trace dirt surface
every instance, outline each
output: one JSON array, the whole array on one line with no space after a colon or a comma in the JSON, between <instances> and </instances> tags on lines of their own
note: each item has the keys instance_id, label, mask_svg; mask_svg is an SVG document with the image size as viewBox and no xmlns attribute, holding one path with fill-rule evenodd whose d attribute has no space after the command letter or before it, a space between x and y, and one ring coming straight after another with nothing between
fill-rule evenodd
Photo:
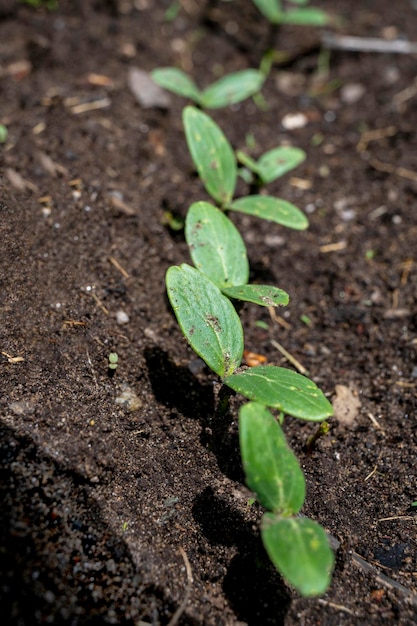
<instances>
[{"instance_id":1,"label":"dirt surface","mask_svg":"<svg viewBox=\"0 0 417 626\"><path fill-rule=\"evenodd\" d=\"M60 2L57 11L35 10L13 2L0 2L0 120L9 130L8 142L0 146L1 322L0 326L1 426L1 624L131 624L217 626L416 624L416 592L416 460L417 309L416 305L417 177L416 55L338 51L320 52L320 30L286 27L274 34L250 2L185 2L175 21L165 19L169 1ZM173 232L163 223L166 210L183 217L190 203L207 197L192 169L181 126L182 99L173 95L167 108L142 108L129 87L128 72L133 67L148 71L161 65L181 65L204 87L220 74L257 65L269 43L290 54L285 62L274 66L263 90L264 108L251 101L212 114L237 149L245 149L248 132L254 140L253 157L287 141L308 153L304 165L267 188L308 212L310 229L299 234L245 216L233 216L248 245L253 281L269 282L289 291L292 303L274 320L266 309L246 304L241 311L247 349L265 355L270 363L290 366L270 341L280 342L330 397L339 399L329 432L308 455L305 445L315 425L288 419L284 428L307 476L308 494L304 513L319 521L340 542L332 586L322 599L302 599L285 585L264 554L259 535L260 508L249 504L238 453L236 398L229 423L215 423L214 378L186 346L167 302L163 283L167 266L189 260L182 232ZM417 40L416 2L330 0L320 5L345 19L336 33ZM288 130L285 115L303 113L303 126ZM112 378L108 373L108 354L117 350L120 363Z\"/></svg>"}]
</instances>

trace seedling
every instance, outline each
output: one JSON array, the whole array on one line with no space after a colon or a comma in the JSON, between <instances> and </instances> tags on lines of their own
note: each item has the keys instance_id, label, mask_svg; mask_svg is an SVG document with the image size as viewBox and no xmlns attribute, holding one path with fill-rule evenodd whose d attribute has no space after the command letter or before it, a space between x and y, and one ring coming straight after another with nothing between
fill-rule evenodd
<instances>
[{"instance_id":1,"label":"seedling","mask_svg":"<svg viewBox=\"0 0 417 626\"><path fill-rule=\"evenodd\" d=\"M288 201L267 195L253 195L233 200L238 174L236 157L231 146L222 131L208 115L192 106L187 106L183 113L183 122L188 146L200 178L206 190L223 211L237 211L262 218L293 229L300 230L306 229L308 225L308 220L300 210ZM272 171L273 166L261 168L263 175ZM280 175L276 168L284 166L278 160L275 164L275 174ZM269 163L269 156L264 158ZM259 163L254 166L259 169Z\"/></svg>"},{"instance_id":2,"label":"seedling","mask_svg":"<svg viewBox=\"0 0 417 626\"><path fill-rule=\"evenodd\" d=\"M334 558L323 529L312 520L297 518L305 497L304 478L296 458L287 446L282 429L267 407L275 408L281 413L311 421L323 421L333 413L331 405L313 381L291 370L269 365L240 370L244 342L241 322L231 301L207 275L186 264L168 268L166 279L168 295L181 329L193 349L222 380L223 384L252 401L241 407L239 421L241 454L248 485L256 494L260 502L269 512L264 515L261 526L261 536L267 552L277 569L302 595L311 596L323 593L329 584ZM238 257L226 270L232 276L238 275Z\"/></svg>"},{"instance_id":3,"label":"seedling","mask_svg":"<svg viewBox=\"0 0 417 626\"><path fill-rule=\"evenodd\" d=\"M242 101L249 97L259 93L265 80L265 76L261 71L252 69L244 70L229 74L216 81L204 90L199 89L193 79L180 69L173 67L156 68L151 73L153 80L160 86L176 94L191 100L201 108L210 109L222 108Z\"/></svg>"},{"instance_id":4,"label":"seedling","mask_svg":"<svg viewBox=\"0 0 417 626\"><path fill-rule=\"evenodd\" d=\"M244 351L243 329L232 300L243 300L266 306L280 306L288 304L288 294L277 287L248 284L249 266L245 244L240 234L225 212L236 210L300 230L306 228L307 220L300 210L286 201L267 196L256 195L233 200L237 176L236 158L232 148L219 127L204 113L193 107L186 107L183 116L186 138L192 157L204 186L219 207L203 201L192 203L186 217L185 234L194 267L184 264L168 268L166 277L167 293L181 329L192 348L221 379L224 385L250 400L239 412L241 454L248 485L256 494L260 503L267 509L261 524L261 536L267 552L278 570L302 595L311 596L323 593L329 584L334 558L323 529L313 521L297 517L305 499L305 481L295 456L288 447L281 426L266 407L277 409L281 423L285 414L311 421L322 422L334 412L331 405L313 381L291 370L270 365L261 365L247 369L240 368Z\"/></svg>"},{"instance_id":5,"label":"seedling","mask_svg":"<svg viewBox=\"0 0 417 626\"><path fill-rule=\"evenodd\" d=\"M241 151L236 151L236 156L239 162L252 173L254 177L244 179L259 186L272 182L292 170L304 161L306 157L305 152L299 148L288 146L281 146L273 149L263 154L257 162L245 153Z\"/></svg>"},{"instance_id":6,"label":"seedling","mask_svg":"<svg viewBox=\"0 0 417 626\"><path fill-rule=\"evenodd\" d=\"M289 0L288 4L299 5L294 8L286 8L281 0L252 0L263 15L273 24L289 24L309 26L325 26L329 21L329 15L320 9L306 6L310 0Z\"/></svg>"},{"instance_id":7,"label":"seedling","mask_svg":"<svg viewBox=\"0 0 417 626\"><path fill-rule=\"evenodd\" d=\"M108 362L108 372L109 378L113 376L118 366L118 354L114 352L109 353Z\"/></svg>"}]
</instances>

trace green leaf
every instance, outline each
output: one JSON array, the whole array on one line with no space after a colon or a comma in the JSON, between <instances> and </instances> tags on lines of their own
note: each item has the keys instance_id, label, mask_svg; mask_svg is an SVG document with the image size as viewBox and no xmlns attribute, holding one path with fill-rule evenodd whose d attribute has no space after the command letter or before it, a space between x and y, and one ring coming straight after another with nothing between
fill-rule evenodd
<instances>
[{"instance_id":1,"label":"green leaf","mask_svg":"<svg viewBox=\"0 0 417 626\"><path fill-rule=\"evenodd\" d=\"M322 421L333 414L333 407L313 381L291 370L270 365L250 368L240 373L229 376L223 382L239 393L250 399L267 406L276 408L288 415L311 421Z\"/></svg>"},{"instance_id":2,"label":"green leaf","mask_svg":"<svg viewBox=\"0 0 417 626\"><path fill-rule=\"evenodd\" d=\"M299 148L282 146L271 150L263 154L258 161L257 166L257 172L264 183L269 183L285 174L296 167L305 160L306 156L305 152Z\"/></svg>"},{"instance_id":3,"label":"green leaf","mask_svg":"<svg viewBox=\"0 0 417 626\"><path fill-rule=\"evenodd\" d=\"M249 275L249 265L246 252L246 248L240 233L228 217L221 211L207 202L197 202L190 206L186 219L185 235L190 251L191 257L196 267L205 274L221 289L232 286L246 283Z\"/></svg>"},{"instance_id":4,"label":"green leaf","mask_svg":"<svg viewBox=\"0 0 417 626\"><path fill-rule=\"evenodd\" d=\"M242 460L248 487L255 492L262 506L281 515L294 515L301 509L305 498L305 480L296 457L287 444L284 434L280 426L268 409L257 403L249 402L240 409L239 418L239 435Z\"/></svg>"},{"instance_id":5,"label":"green leaf","mask_svg":"<svg viewBox=\"0 0 417 626\"><path fill-rule=\"evenodd\" d=\"M231 203L227 208L262 218L296 230L305 230L308 226L308 221L304 213L294 205L287 201L270 196L256 195L241 198Z\"/></svg>"},{"instance_id":6,"label":"green leaf","mask_svg":"<svg viewBox=\"0 0 417 626\"><path fill-rule=\"evenodd\" d=\"M287 581L291 583L301 595L309 597L323 594L329 586L331 574L334 564L334 555L329 545L327 536L323 528L315 522L307 518L279 518L273 514L268 513L262 518L261 535L265 548L272 562Z\"/></svg>"},{"instance_id":7,"label":"green leaf","mask_svg":"<svg viewBox=\"0 0 417 626\"><path fill-rule=\"evenodd\" d=\"M230 202L233 196L236 184L237 174L237 167L234 153L229 143L221 130L209 116L194 107L188 106L183 111L183 120L187 142L191 155L200 177L208 193L222 206Z\"/></svg>"},{"instance_id":8,"label":"green leaf","mask_svg":"<svg viewBox=\"0 0 417 626\"><path fill-rule=\"evenodd\" d=\"M221 108L241 101L260 91L265 78L259 70L249 69L233 73L223 77L204 90L201 96L201 105L205 108Z\"/></svg>"},{"instance_id":9,"label":"green leaf","mask_svg":"<svg viewBox=\"0 0 417 626\"><path fill-rule=\"evenodd\" d=\"M272 23L278 24L281 20L282 15L281 4L278 0L253 0L254 3L264 16Z\"/></svg>"},{"instance_id":10,"label":"green leaf","mask_svg":"<svg viewBox=\"0 0 417 626\"><path fill-rule=\"evenodd\" d=\"M231 374L240 364L243 353L243 332L240 320L230 300L222 295L218 287L208 278L196 269L186 264L179 266L172 266L167 270L166 281L168 296L182 331L193 349L205 362L211 369L221 377Z\"/></svg>"},{"instance_id":11,"label":"green leaf","mask_svg":"<svg viewBox=\"0 0 417 626\"><path fill-rule=\"evenodd\" d=\"M252 285L246 284L232 287L222 288L223 293L230 298L254 303L263 306L286 306L289 301L289 295L284 291L274 286L262 285Z\"/></svg>"},{"instance_id":12,"label":"green leaf","mask_svg":"<svg viewBox=\"0 0 417 626\"><path fill-rule=\"evenodd\" d=\"M192 79L184 72L181 69L173 67L165 67L163 68L157 68L151 72L151 76L154 82L160 86L176 94L192 100L200 105L201 93L200 91Z\"/></svg>"},{"instance_id":13,"label":"green leaf","mask_svg":"<svg viewBox=\"0 0 417 626\"><path fill-rule=\"evenodd\" d=\"M281 22L284 24L289 24L311 26L324 26L329 23L329 15L325 12L317 8L311 7L305 7L307 8L294 9L283 12Z\"/></svg>"}]
</instances>

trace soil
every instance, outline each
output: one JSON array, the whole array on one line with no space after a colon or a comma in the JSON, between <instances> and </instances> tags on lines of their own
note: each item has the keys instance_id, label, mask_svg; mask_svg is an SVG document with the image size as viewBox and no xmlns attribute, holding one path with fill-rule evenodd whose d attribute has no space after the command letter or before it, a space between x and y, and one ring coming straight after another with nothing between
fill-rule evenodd
<instances>
[{"instance_id":1,"label":"soil","mask_svg":"<svg viewBox=\"0 0 417 626\"><path fill-rule=\"evenodd\" d=\"M417 152L416 55L320 50L321 31L287 26L273 32L251 3L184 0L174 21L166 20L170 0L61 2L56 10L35 9L16 2L0 2L1 123L8 127L8 140L0 146L1 320L1 607L2 623L23 626L48 623L74 625L110 624L219 626L416 624L416 473L415 469L417 357L416 254ZM245 304L241 310L246 349L266 356L268 362L292 367L270 341L278 342L301 363L328 396L340 400L328 434L308 453L305 442L316 431L313 424L286 419L285 430L307 477L308 493L304 513L320 522L340 543L331 589L321 598L303 599L285 584L266 558L259 535L260 506L250 505L239 456L236 420L239 400L233 400L229 423L215 424L215 376L205 369L183 339L165 296L164 275L170 265L190 261L183 235L166 225L165 212L184 217L191 202L207 198L188 156L181 123L182 97L171 96L169 106L143 108L129 87L128 70L179 64L204 87L221 74L257 65L270 42L288 55L271 69L259 107L252 99L230 108L211 112L236 149L249 149L254 157L285 142L304 148L308 156L299 168L268 187L268 192L292 201L309 215L310 229L297 233L245 216L232 216L247 241L253 280L271 283L290 292L291 304L274 317L267 309ZM344 20L332 33L416 40L417 16L415 1L315 1ZM109 376L108 354L118 352L118 368ZM289 128L287 114L303 114L299 128Z\"/></svg>"}]
</instances>

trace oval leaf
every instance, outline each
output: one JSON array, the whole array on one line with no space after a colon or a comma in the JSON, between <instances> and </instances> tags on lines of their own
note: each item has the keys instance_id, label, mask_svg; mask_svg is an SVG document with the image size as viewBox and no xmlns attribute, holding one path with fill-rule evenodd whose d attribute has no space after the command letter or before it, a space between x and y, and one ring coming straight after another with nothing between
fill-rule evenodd
<instances>
[{"instance_id":1,"label":"oval leaf","mask_svg":"<svg viewBox=\"0 0 417 626\"><path fill-rule=\"evenodd\" d=\"M196 267L205 274L221 289L227 287L246 283L249 275L249 266L245 245L239 232L229 218L225 216L223 212L207 202L198 202L191 205L187 214L185 230L186 240L190 250L191 257Z\"/></svg>"},{"instance_id":2,"label":"oval leaf","mask_svg":"<svg viewBox=\"0 0 417 626\"><path fill-rule=\"evenodd\" d=\"M232 373L240 364L243 353L243 330L238 316L231 302L224 296L212 281L196 269L186 264L170 267L167 272L166 281L168 296L182 331L193 349L205 362L211 369L221 377Z\"/></svg>"},{"instance_id":3,"label":"oval leaf","mask_svg":"<svg viewBox=\"0 0 417 626\"><path fill-rule=\"evenodd\" d=\"M220 108L237 103L259 92L263 84L265 77L259 70L249 69L227 75L215 82L203 91L201 98L201 103L204 108Z\"/></svg>"},{"instance_id":4,"label":"oval leaf","mask_svg":"<svg viewBox=\"0 0 417 626\"><path fill-rule=\"evenodd\" d=\"M222 288L223 293L229 297L234 299L251 302L263 306L286 306L289 301L289 295L284 291L274 286L262 285L252 285L246 284L232 287Z\"/></svg>"},{"instance_id":5,"label":"oval leaf","mask_svg":"<svg viewBox=\"0 0 417 626\"><path fill-rule=\"evenodd\" d=\"M276 24L280 23L282 15L280 4L277 0L253 0L254 3L258 8L263 15L272 23Z\"/></svg>"},{"instance_id":6,"label":"oval leaf","mask_svg":"<svg viewBox=\"0 0 417 626\"><path fill-rule=\"evenodd\" d=\"M225 205L231 201L236 186L237 168L234 152L220 128L204 113L193 107L189 106L184 109L183 120L187 142L191 155L200 177L208 193L221 205Z\"/></svg>"},{"instance_id":7,"label":"oval leaf","mask_svg":"<svg viewBox=\"0 0 417 626\"><path fill-rule=\"evenodd\" d=\"M160 86L176 94L190 99L199 104L200 104L201 93L192 79L184 72L178 68L172 67L166 67L162 68L157 68L151 72L152 79Z\"/></svg>"},{"instance_id":8,"label":"oval leaf","mask_svg":"<svg viewBox=\"0 0 417 626\"><path fill-rule=\"evenodd\" d=\"M269 183L285 174L296 167L306 159L306 153L302 150L295 147L287 147L283 146L271 150L263 154L258 161L257 166L257 172L264 183Z\"/></svg>"},{"instance_id":9,"label":"oval leaf","mask_svg":"<svg viewBox=\"0 0 417 626\"><path fill-rule=\"evenodd\" d=\"M228 209L237 211L262 218L296 230L305 230L308 226L308 221L303 212L291 203L281 199L269 196L257 195L253 195L238 199L228 206Z\"/></svg>"},{"instance_id":10,"label":"oval leaf","mask_svg":"<svg viewBox=\"0 0 417 626\"><path fill-rule=\"evenodd\" d=\"M295 515L301 508L305 498L305 479L295 456L288 446L283 432L279 424L269 411L262 405L250 402L242 407L239 414L239 435L242 460L248 487L255 492L262 506L281 515Z\"/></svg>"},{"instance_id":11,"label":"oval leaf","mask_svg":"<svg viewBox=\"0 0 417 626\"><path fill-rule=\"evenodd\" d=\"M264 546L272 562L287 581L292 584L301 595L309 597L323 594L329 587L331 574L334 564L334 555L330 547L327 536L323 528L317 523L307 518L293 518L281 519L272 514L266 513L262 520L261 533Z\"/></svg>"},{"instance_id":12,"label":"oval leaf","mask_svg":"<svg viewBox=\"0 0 417 626\"><path fill-rule=\"evenodd\" d=\"M281 22L287 24L303 25L308 26L324 26L329 23L329 15L322 10L312 7L305 7L307 8L294 9L286 11L282 14Z\"/></svg>"},{"instance_id":13,"label":"oval leaf","mask_svg":"<svg viewBox=\"0 0 417 626\"><path fill-rule=\"evenodd\" d=\"M333 407L313 381L291 370L270 365L254 367L228 377L223 381L233 389L248 398L267 406L276 408L289 415L311 421L322 421L333 414Z\"/></svg>"}]
</instances>

